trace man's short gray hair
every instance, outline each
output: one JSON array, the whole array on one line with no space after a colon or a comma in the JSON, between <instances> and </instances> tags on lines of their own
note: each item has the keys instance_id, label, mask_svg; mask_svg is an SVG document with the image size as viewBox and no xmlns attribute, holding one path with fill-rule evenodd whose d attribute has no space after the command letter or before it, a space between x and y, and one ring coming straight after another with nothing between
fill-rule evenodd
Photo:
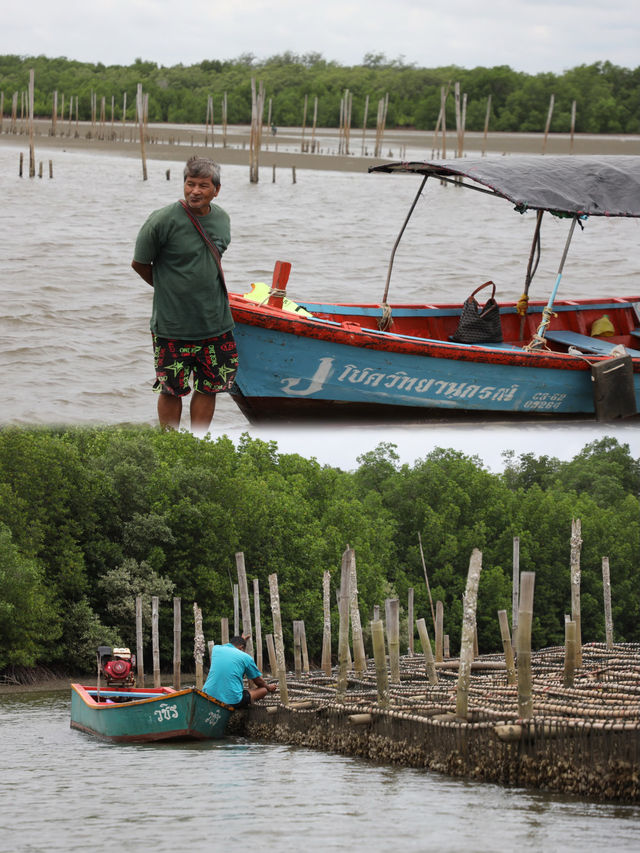
<instances>
[{"instance_id":1,"label":"man's short gray hair","mask_svg":"<svg viewBox=\"0 0 640 853\"><path fill-rule=\"evenodd\" d=\"M215 187L219 187L221 182L220 177L221 171L220 166L211 159L195 156L188 160L184 169L184 181L189 177L195 177L210 178Z\"/></svg>"}]
</instances>

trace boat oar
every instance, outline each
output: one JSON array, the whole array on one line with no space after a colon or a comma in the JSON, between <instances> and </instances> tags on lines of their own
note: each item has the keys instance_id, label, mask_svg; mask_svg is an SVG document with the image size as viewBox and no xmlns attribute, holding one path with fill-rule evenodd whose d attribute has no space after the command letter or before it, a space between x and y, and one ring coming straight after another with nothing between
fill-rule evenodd
<instances>
[{"instance_id":1,"label":"boat oar","mask_svg":"<svg viewBox=\"0 0 640 853\"><path fill-rule=\"evenodd\" d=\"M559 287L569 247L578 219L578 215L574 215L566 242L556 278L555 284L546 306L543 310L543 314L541 322L531 342L527 345L526 349L531 350L540 349L546 343L545 332L553 316L553 306Z\"/></svg>"},{"instance_id":2,"label":"boat oar","mask_svg":"<svg viewBox=\"0 0 640 853\"><path fill-rule=\"evenodd\" d=\"M284 296L286 295L286 287L291 269L291 263L284 261L276 261L274 266L272 286L268 302L269 306L282 309Z\"/></svg>"}]
</instances>

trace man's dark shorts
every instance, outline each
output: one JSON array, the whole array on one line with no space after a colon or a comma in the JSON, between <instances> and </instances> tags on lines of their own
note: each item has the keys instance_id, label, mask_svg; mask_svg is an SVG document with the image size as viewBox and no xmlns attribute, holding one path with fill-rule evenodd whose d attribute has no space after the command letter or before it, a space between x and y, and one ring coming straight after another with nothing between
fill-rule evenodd
<instances>
[{"instance_id":1,"label":"man's dark shorts","mask_svg":"<svg viewBox=\"0 0 640 853\"><path fill-rule=\"evenodd\" d=\"M234 383L238 365L238 354L232 331L201 341L185 341L163 338L152 333L156 379L153 390L174 396L181 397L188 395L191 391L189 380L193 375L193 389L204 394L214 394L230 390Z\"/></svg>"},{"instance_id":2,"label":"man's dark shorts","mask_svg":"<svg viewBox=\"0 0 640 853\"><path fill-rule=\"evenodd\" d=\"M245 688L243 690L243 694L242 698L239 702L232 705L232 707L239 710L248 707L251 703L251 699L249 691Z\"/></svg>"}]
</instances>

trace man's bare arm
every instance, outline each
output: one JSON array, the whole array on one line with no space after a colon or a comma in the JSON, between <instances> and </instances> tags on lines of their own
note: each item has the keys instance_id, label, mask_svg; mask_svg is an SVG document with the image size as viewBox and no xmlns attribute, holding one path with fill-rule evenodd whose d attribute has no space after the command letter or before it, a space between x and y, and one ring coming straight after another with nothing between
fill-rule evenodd
<instances>
[{"instance_id":1,"label":"man's bare arm","mask_svg":"<svg viewBox=\"0 0 640 853\"><path fill-rule=\"evenodd\" d=\"M148 284L153 287L152 264L144 264L134 260L131 262L131 266L140 277Z\"/></svg>"}]
</instances>

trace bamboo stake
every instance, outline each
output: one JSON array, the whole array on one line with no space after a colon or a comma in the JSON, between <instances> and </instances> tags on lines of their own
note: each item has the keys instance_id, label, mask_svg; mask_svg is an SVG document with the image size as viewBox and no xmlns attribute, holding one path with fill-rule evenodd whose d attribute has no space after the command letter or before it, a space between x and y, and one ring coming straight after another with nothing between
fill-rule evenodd
<instances>
[{"instance_id":1,"label":"bamboo stake","mask_svg":"<svg viewBox=\"0 0 640 853\"><path fill-rule=\"evenodd\" d=\"M288 704L288 691L286 677L286 668L282 627L279 594L277 574L271 574L268 579L269 583L272 615L275 641L276 661L276 673L279 683L281 704L285 705Z\"/></svg>"},{"instance_id":2,"label":"bamboo stake","mask_svg":"<svg viewBox=\"0 0 640 853\"><path fill-rule=\"evenodd\" d=\"M201 690L204 682L203 671L203 662L205 650L205 643L202 625L202 612L195 601L193 605L194 615L194 648L195 670L195 685L197 689Z\"/></svg>"},{"instance_id":3,"label":"bamboo stake","mask_svg":"<svg viewBox=\"0 0 640 853\"><path fill-rule=\"evenodd\" d=\"M144 100L142 88L142 84L139 83L137 87L137 105L139 128L143 181L148 179L144 136L145 134L144 109Z\"/></svg>"},{"instance_id":4,"label":"bamboo stake","mask_svg":"<svg viewBox=\"0 0 640 853\"><path fill-rule=\"evenodd\" d=\"M173 600L174 608L174 642L173 665L173 688L179 691L181 683L181 599L175 596Z\"/></svg>"},{"instance_id":5,"label":"bamboo stake","mask_svg":"<svg viewBox=\"0 0 640 853\"><path fill-rule=\"evenodd\" d=\"M389 708L389 685L386 661L384 634L384 627L382 621L377 620L370 623L376 673L378 705L382 708Z\"/></svg>"},{"instance_id":6,"label":"bamboo stake","mask_svg":"<svg viewBox=\"0 0 640 853\"><path fill-rule=\"evenodd\" d=\"M424 576L429 599L432 617L432 624L435 631L436 623L436 617L434 611L433 601L430 588L425 560L420 532L418 530L418 536L420 553Z\"/></svg>"},{"instance_id":7,"label":"bamboo stake","mask_svg":"<svg viewBox=\"0 0 640 853\"><path fill-rule=\"evenodd\" d=\"M306 632L304 620L300 620L300 634L302 658L302 666L303 672L308 674L310 671L308 650L306 636Z\"/></svg>"},{"instance_id":8,"label":"bamboo stake","mask_svg":"<svg viewBox=\"0 0 640 853\"><path fill-rule=\"evenodd\" d=\"M435 658L436 662L443 662L443 603L437 600L436 605L435 634Z\"/></svg>"},{"instance_id":9,"label":"bamboo stake","mask_svg":"<svg viewBox=\"0 0 640 853\"><path fill-rule=\"evenodd\" d=\"M517 642L517 669L518 691L518 714L521 719L530 719L533 715L532 674L531 665L531 639L535 577L535 572L523 572L521 576L521 587Z\"/></svg>"},{"instance_id":10,"label":"bamboo stake","mask_svg":"<svg viewBox=\"0 0 640 853\"><path fill-rule=\"evenodd\" d=\"M492 97L489 93L487 100L487 104L485 116L483 139L482 150L481 154L483 157L486 156L486 149L491 109L491 103Z\"/></svg>"},{"instance_id":11,"label":"bamboo stake","mask_svg":"<svg viewBox=\"0 0 640 853\"><path fill-rule=\"evenodd\" d=\"M366 150L366 135L367 121L369 101L369 96L367 93L365 100L363 119L362 143L361 150L361 156L365 156Z\"/></svg>"},{"instance_id":12,"label":"bamboo stake","mask_svg":"<svg viewBox=\"0 0 640 853\"><path fill-rule=\"evenodd\" d=\"M302 670L301 637L301 624L299 620L293 620L293 633L294 655L294 669L296 678L300 678Z\"/></svg>"},{"instance_id":13,"label":"bamboo stake","mask_svg":"<svg viewBox=\"0 0 640 853\"><path fill-rule=\"evenodd\" d=\"M257 668L262 672L263 662L263 652L261 626L259 580L255 578L253 579L254 601L255 640L255 656Z\"/></svg>"},{"instance_id":14,"label":"bamboo stake","mask_svg":"<svg viewBox=\"0 0 640 853\"><path fill-rule=\"evenodd\" d=\"M611 594L609 557L602 557L602 564L603 588L605 624L606 646L608 650L613 650L613 624L612 617Z\"/></svg>"},{"instance_id":15,"label":"bamboo stake","mask_svg":"<svg viewBox=\"0 0 640 853\"><path fill-rule=\"evenodd\" d=\"M159 652L159 637L158 633L159 605L159 596L152 596L152 648L153 670L153 679L154 687L161 687L161 682Z\"/></svg>"},{"instance_id":16,"label":"bamboo stake","mask_svg":"<svg viewBox=\"0 0 640 853\"><path fill-rule=\"evenodd\" d=\"M576 117L576 106L577 108L576 100L573 100L572 103L571 114L570 137L570 154L573 154L574 146L574 137Z\"/></svg>"},{"instance_id":17,"label":"bamboo stake","mask_svg":"<svg viewBox=\"0 0 640 853\"><path fill-rule=\"evenodd\" d=\"M422 618L417 620L416 624L424 654L425 662L425 671L430 684L434 685L438 683L438 679L432 650L426 626L425 620Z\"/></svg>"},{"instance_id":18,"label":"bamboo stake","mask_svg":"<svg viewBox=\"0 0 640 853\"><path fill-rule=\"evenodd\" d=\"M546 151L548 137L554 106L555 95L551 94L547 118L545 127L542 150L542 154L544 155Z\"/></svg>"},{"instance_id":19,"label":"bamboo stake","mask_svg":"<svg viewBox=\"0 0 640 853\"><path fill-rule=\"evenodd\" d=\"M229 623L227 617L221 617L221 644L229 644Z\"/></svg>"},{"instance_id":20,"label":"bamboo stake","mask_svg":"<svg viewBox=\"0 0 640 853\"><path fill-rule=\"evenodd\" d=\"M222 107L223 138L223 147L226 148L227 146L227 93L225 92L223 96Z\"/></svg>"},{"instance_id":21,"label":"bamboo stake","mask_svg":"<svg viewBox=\"0 0 640 853\"><path fill-rule=\"evenodd\" d=\"M366 659L361 622L358 604L358 594L357 577L355 553L353 549L349 549L350 583L349 592L350 590L349 601L353 649L354 657L354 667L357 674L364 674L366 671Z\"/></svg>"},{"instance_id":22,"label":"bamboo stake","mask_svg":"<svg viewBox=\"0 0 640 853\"><path fill-rule=\"evenodd\" d=\"M311 149L312 153L315 153L316 145L317 113L318 113L318 98L319 97L315 96L314 101L314 107L312 127L311 144Z\"/></svg>"},{"instance_id":23,"label":"bamboo stake","mask_svg":"<svg viewBox=\"0 0 640 853\"><path fill-rule=\"evenodd\" d=\"M52 118L52 123L51 128L50 135L54 137L57 135L57 125L58 103L58 91L54 89L53 95Z\"/></svg>"},{"instance_id":24,"label":"bamboo stake","mask_svg":"<svg viewBox=\"0 0 640 853\"><path fill-rule=\"evenodd\" d=\"M571 618L576 624L576 665L579 669L582 665L581 615L580 594L581 577L580 558L582 541L581 534L581 523L580 519L572 519L571 538L570 572L571 574Z\"/></svg>"},{"instance_id":25,"label":"bamboo stake","mask_svg":"<svg viewBox=\"0 0 640 853\"><path fill-rule=\"evenodd\" d=\"M564 660L563 687L573 687L574 683L576 656L576 623L571 620L565 620L565 656Z\"/></svg>"},{"instance_id":26,"label":"bamboo stake","mask_svg":"<svg viewBox=\"0 0 640 853\"><path fill-rule=\"evenodd\" d=\"M238 584L233 584L233 635L236 636L239 634L240 613L239 596L239 588Z\"/></svg>"},{"instance_id":27,"label":"bamboo stake","mask_svg":"<svg viewBox=\"0 0 640 853\"><path fill-rule=\"evenodd\" d=\"M512 643L509 631L509 626L507 614L506 610L499 610L498 614L507 672L507 684L511 685L515 685L517 681Z\"/></svg>"},{"instance_id":28,"label":"bamboo stake","mask_svg":"<svg viewBox=\"0 0 640 853\"><path fill-rule=\"evenodd\" d=\"M137 671L136 686L140 688L144 688L145 684L143 656L143 634L142 611L142 597L137 595L135 604L136 614L136 657Z\"/></svg>"},{"instance_id":29,"label":"bamboo stake","mask_svg":"<svg viewBox=\"0 0 640 853\"><path fill-rule=\"evenodd\" d=\"M28 105L29 117L28 121L29 131L29 177L32 178L35 176L35 160L34 137L34 70L31 68L29 76Z\"/></svg>"},{"instance_id":30,"label":"bamboo stake","mask_svg":"<svg viewBox=\"0 0 640 853\"><path fill-rule=\"evenodd\" d=\"M349 612L351 569L349 555L351 550L347 548L342 555L341 572L341 580L339 598L339 624L338 659L337 699L342 702L346 698L349 649Z\"/></svg>"},{"instance_id":31,"label":"bamboo stake","mask_svg":"<svg viewBox=\"0 0 640 853\"><path fill-rule=\"evenodd\" d=\"M446 102L450 86L450 83L445 90L444 86L441 87L441 129L442 143L441 150L443 159L446 159Z\"/></svg>"},{"instance_id":32,"label":"bamboo stake","mask_svg":"<svg viewBox=\"0 0 640 853\"><path fill-rule=\"evenodd\" d=\"M332 668L331 655L331 625L330 602L330 573L326 570L323 575L323 633L322 656L322 670L327 676L331 675Z\"/></svg>"},{"instance_id":33,"label":"bamboo stake","mask_svg":"<svg viewBox=\"0 0 640 853\"><path fill-rule=\"evenodd\" d=\"M272 676L277 677L278 668L277 667L277 661L273 634L267 634L266 639L267 649L269 661L269 669Z\"/></svg>"},{"instance_id":34,"label":"bamboo stake","mask_svg":"<svg viewBox=\"0 0 640 853\"><path fill-rule=\"evenodd\" d=\"M413 657L414 651L414 588L409 588L408 593L408 604L407 608L408 628L408 655Z\"/></svg>"},{"instance_id":35,"label":"bamboo stake","mask_svg":"<svg viewBox=\"0 0 640 853\"><path fill-rule=\"evenodd\" d=\"M513 644L517 644L518 609L519 611L519 579L520 575L519 562L519 548L520 542L519 537L513 537L512 579L512 618Z\"/></svg>"},{"instance_id":36,"label":"bamboo stake","mask_svg":"<svg viewBox=\"0 0 640 853\"><path fill-rule=\"evenodd\" d=\"M242 634L245 638L246 642L245 652L253 657L252 625L251 618L251 612L244 556L243 552L237 552L235 555L239 586L242 612Z\"/></svg>"},{"instance_id":37,"label":"bamboo stake","mask_svg":"<svg viewBox=\"0 0 640 853\"><path fill-rule=\"evenodd\" d=\"M400 682L400 656L399 651L400 647L399 636L399 599L391 599L389 602L389 607L387 623L386 627L387 631L387 641L389 653L389 659L390 679L392 683L397 684Z\"/></svg>"},{"instance_id":38,"label":"bamboo stake","mask_svg":"<svg viewBox=\"0 0 640 853\"><path fill-rule=\"evenodd\" d=\"M305 141L304 143L307 116L308 102L308 94L305 94L304 98L303 115L302 127L301 138L301 152L304 153L305 151Z\"/></svg>"},{"instance_id":39,"label":"bamboo stake","mask_svg":"<svg viewBox=\"0 0 640 853\"><path fill-rule=\"evenodd\" d=\"M474 648L474 639L476 624L477 596L479 582L482 565L482 552L474 548L470 558L464 602L464 606L460 652L460 661L456 695L456 715L464 719L468 719L468 700Z\"/></svg>"}]
</instances>

